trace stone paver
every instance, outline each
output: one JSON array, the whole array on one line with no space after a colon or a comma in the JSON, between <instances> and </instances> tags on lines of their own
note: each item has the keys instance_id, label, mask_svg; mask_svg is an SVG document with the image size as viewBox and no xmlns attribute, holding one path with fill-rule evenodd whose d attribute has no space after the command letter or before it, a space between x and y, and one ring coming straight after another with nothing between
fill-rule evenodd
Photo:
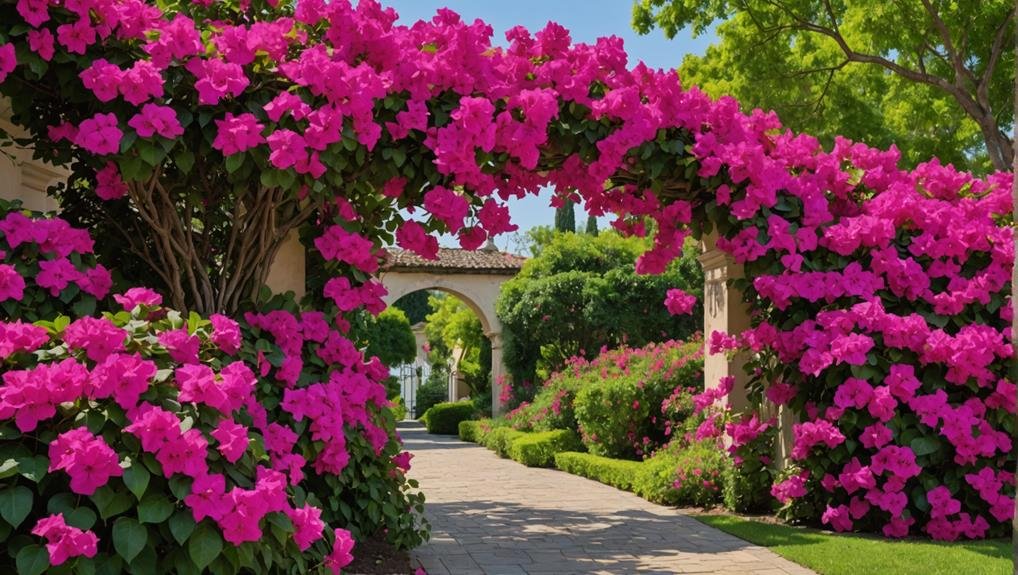
<instances>
[{"instance_id":1,"label":"stone paver","mask_svg":"<svg viewBox=\"0 0 1018 575\"><path fill-rule=\"evenodd\" d=\"M415 566L422 566L431 575L542 575L647 573L651 574L762 573L778 575L807 575L813 572L764 549L707 526L674 509L653 504L627 492L555 470L530 468L498 457L482 447L447 436L430 435L417 423L402 423L400 430L407 448L415 454L410 475L418 480L427 497L426 514L432 526L432 540L412 553Z\"/></svg>"}]
</instances>

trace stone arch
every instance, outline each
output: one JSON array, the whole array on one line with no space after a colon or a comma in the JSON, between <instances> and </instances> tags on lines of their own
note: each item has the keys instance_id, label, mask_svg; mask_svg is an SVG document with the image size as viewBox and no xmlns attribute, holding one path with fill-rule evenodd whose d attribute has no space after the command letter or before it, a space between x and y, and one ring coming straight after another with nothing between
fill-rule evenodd
<instances>
[{"instance_id":1,"label":"stone arch","mask_svg":"<svg viewBox=\"0 0 1018 575\"><path fill-rule=\"evenodd\" d=\"M502 325L495 312L496 303L502 284L516 274L522 266L524 258L498 250L490 244L484 248L475 251L447 248L440 249L437 260L427 260L405 251L389 251L389 259L379 275L379 280L389 293L384 298L386 305L391 305L404 296L420 290L435 290L445 292L458 298L472 310L480 320L484 334L490 341L492 349L492 414L498 414L501 410L501 398L505 371L502 356Z\"/></svg>"}]
</instances>

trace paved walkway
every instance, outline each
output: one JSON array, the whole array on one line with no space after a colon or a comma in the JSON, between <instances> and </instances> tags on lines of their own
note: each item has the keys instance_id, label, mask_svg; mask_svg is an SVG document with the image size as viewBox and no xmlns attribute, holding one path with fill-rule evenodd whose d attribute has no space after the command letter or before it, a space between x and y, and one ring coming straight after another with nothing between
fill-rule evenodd
<instances>
[{"instance_id":1,"label":"paved walkway","mask_svg":"<svg viewBox=\"0 0 1018 575\"><path fill-rule=\"evenodd\" d=\"M555 470L530 468L498 457L486 449L450 436L430 435L417 423L404 423L399 426L407 448L415 454L410 475L418 480L427 497L426 512L432 526L432 541L413 552L414 566L423 566L430 575L540 575L653 573L657 574L706 573L777 575L806 575L813 573L766 550L704 525L674 509L655 505L627 492Z\"/></svg>"}]
</instances>

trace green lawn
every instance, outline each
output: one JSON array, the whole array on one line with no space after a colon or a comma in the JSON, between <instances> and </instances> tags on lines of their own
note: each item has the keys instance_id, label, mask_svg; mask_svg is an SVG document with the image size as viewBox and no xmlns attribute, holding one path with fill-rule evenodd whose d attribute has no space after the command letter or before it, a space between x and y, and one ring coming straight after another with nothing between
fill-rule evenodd
<instances>
[{"instance_id":1,"label":"green lawn","mask_svg":"<svg viewBox=\"0 0 1018 575\"><path fill-rule=\"evenodd\" d=\"M699 521L750 542L767 548L794 562L810 568L823 575L910 575L975 575L984 574L1003 575L1013 573L1011 541L1002 539L959 543L945 543L926 541L893 541L872 537L834 534L812 529L765 523L729 516L696 516Z\"/></svg>"}]
</instances>

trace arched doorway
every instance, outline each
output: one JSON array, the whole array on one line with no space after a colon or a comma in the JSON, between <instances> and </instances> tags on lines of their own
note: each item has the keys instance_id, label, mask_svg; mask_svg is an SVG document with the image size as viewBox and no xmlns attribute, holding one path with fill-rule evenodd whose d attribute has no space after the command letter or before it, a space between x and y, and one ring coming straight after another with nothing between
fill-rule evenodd
<instances>
[{"instance_id":1,"label":"arched doorway","mask_svg":"<svg viewBox=\"0 0 1018 575\"><path fill-rule=\"evenodd\" d=\"M502 283L517 274L526 258L500 251L490 244L484 248L474 251L451 248L440 248L437 260L427 260L404 250L390 250L388 260L378 277L388 291L385 301L389 306L405 295L422 290L433 290L445 292L459 299L475 313L480 321L485 335L491 343L492 414L501 412L500 398L505 374L502 358L502 326L495 313L495 306Z\"/></svg>"}]
</instances>

